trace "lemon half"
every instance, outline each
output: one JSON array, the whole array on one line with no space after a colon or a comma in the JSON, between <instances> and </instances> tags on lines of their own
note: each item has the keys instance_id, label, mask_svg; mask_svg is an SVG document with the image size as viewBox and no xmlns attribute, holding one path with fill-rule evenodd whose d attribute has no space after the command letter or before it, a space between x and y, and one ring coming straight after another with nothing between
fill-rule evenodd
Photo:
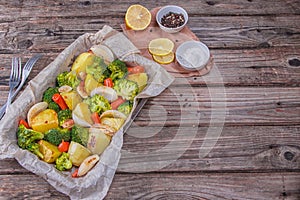
<instances>
[{"instance_id":1,"label":"lemon half","mask_svg":"<svg viewBox=\"0 0 300 200\"><path fill-rule=\"evenodd\" d=\"M149 25L151 21L151 14L149 10L141 5L135 4L136 5L131 5L127 10L125 16L125 22L128 27L134 30L142 30L146 29Z\"/></svg>"}]
</instances>

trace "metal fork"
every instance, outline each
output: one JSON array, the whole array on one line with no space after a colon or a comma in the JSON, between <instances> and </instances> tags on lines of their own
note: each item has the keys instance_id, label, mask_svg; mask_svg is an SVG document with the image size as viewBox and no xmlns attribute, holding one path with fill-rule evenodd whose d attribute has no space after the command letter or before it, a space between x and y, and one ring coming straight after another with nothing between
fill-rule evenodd
<instances>
[{"instance_id":1,"label":"metal fork","mask_svg":"<svg viewBox=\"0 0 300 200\"><path fill-rule=\"evenodd\" d=\"M12 65L10 77L9 82L9 90L8 99L6 105L7 105L6 109L11 103L12 95L15 88L20 84L21 78L21 59L19 58L13 58L12 61ZM6 110L7 112L7 109Z\"/></svg>"},{"instance_id":2,"label":"metal fork","mask_svg":"<svg viewBox=\"0 0 300 200\"><path fill-rule=\"evenodd\" d=\"M22 73L22 78L21 82L18 87L12 95L11 97L11 101L13 101L13 100L16 96L24 84L32 69L32 68L38 59L43 55L40 54L38 54L28 60L23 68ZM0 119L2 118L5 113L6 108L7 104L4 104L0 110Z\"/></svg>"}]
</instances>

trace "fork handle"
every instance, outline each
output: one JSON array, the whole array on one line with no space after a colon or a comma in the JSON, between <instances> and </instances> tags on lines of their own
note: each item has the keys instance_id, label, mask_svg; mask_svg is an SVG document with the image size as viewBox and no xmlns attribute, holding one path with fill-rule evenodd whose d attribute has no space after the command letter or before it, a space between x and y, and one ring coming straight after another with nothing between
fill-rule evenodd
<instances>
[{"instance_id":1,"label":"fork handle","mask_svg":"<svg viewBox=\"0 0 300 200\"><path fill-rule=\"evenodd\" d=\"M10 98L11 101L13 101L16 96L21 89L24 84L25 80L23 82L23 79L17 88L13 93ZM0 112L0 118L1 120L7 110L7 108L8 102L7 102L1 107Z\"/></svg>"},{"instance_id":2,"label":"fork handle","mask_svg":"<svg viewBox=\"0 0 300 200\"><path fill-rule=\"evenodd\" d=\"M0 112L0 118L1 120L4 115L6 110L7 104L6 103L1 107Z\"/></svg>"}]
</instances>

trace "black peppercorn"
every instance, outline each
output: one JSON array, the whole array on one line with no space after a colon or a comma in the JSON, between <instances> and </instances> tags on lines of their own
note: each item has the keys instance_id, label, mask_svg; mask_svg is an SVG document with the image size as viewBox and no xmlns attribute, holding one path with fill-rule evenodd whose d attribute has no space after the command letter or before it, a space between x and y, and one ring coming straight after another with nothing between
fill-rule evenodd
<instances>
[{"instance_id":1,"label":"black peppercorn","mask_svg":"<svg viewBox=\"0 0 300 200\"><path fill-rule=\"evenodd\" d=\"M170 12L168 13L162 17L161 22L162 25L168 28L176 28L182 26L185 22L185 20L183 14L179 13Z\"/></svg>"}]
</instances>

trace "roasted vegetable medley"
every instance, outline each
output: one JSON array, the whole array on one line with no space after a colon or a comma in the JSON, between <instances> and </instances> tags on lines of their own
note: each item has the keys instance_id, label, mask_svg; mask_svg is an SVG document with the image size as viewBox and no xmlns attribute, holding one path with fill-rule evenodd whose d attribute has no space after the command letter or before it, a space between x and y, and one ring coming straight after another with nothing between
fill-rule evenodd
<instances>
[{"instance_id":1,"label":"roasted vegetable medley","mask_svg":"<svg viewBox=\"0 0 300 200\"><path fill-rule=\"evenodd\" d=\"M42 101L35 104L31 107L27 115L27 119L21 119L17 133L17 139L19 147L27 150L35 154L42 160L48 163L53 163L58 171L74 170L72 177L83 176L99 161L99 157L110 143L111 139L114 135L122 126L125 122L133 107L133 99L146 87L148 80L148 76L142 66L128 66L120 60L105 56L105 54L113 55L111 52L96 51L99 46L95 45L90 50L79 55L71 66L71 70L60 73L56 78L56 85L47 89L43 94Z\"/></svg>"}]
</instances>

